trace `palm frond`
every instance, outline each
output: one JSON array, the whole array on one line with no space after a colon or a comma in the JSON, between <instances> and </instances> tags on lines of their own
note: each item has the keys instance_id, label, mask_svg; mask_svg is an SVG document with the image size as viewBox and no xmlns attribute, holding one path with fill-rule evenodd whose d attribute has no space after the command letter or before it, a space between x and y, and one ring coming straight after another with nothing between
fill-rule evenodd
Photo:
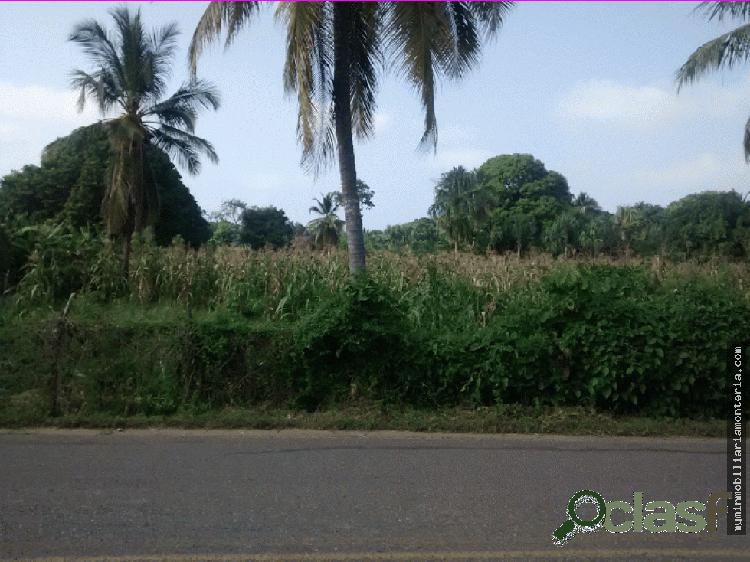
<instances>
[{"instance_id":1,"label":"palm frond","mask_svg":"<svg viewBox=\"0 0 750 562\"><path fill-rule=\"evenodd\" d=\"M96 67L109 69L109 70L121 90L124 83L124 75L118 51L107 32L96 20L90 19L75 25L67 40L80 44L85 52L90 58Z\"/></svg>"},{"instance_id":2,"label":"palm frond","mask_svg":"<svg viewBox=\"0 0 750 562\"><path fill-rule=\"evenodd\" d=\"M285 91L289 94L296 93L298 105L297 134L302 148L302 164L318 174L335 152L335 139L333 125L332 91L333 87L333 33L331 27L331 7L326 3L280 3L275 18L284 22L287 32L287 47L283 74Z\"/></svg>"},{"instance_id":3,"label":"palm frond","mask_svg":"<svg viewBox=\"0 0 750 562\"><path fill-rule=\"evenodd\" d=\"M433 3L404 2L391 4L390 16L386 31L387 46L398 58L398 66L412 85L419 93L425 114L423 134L419 146L426 147L430 145L435 149L437 145L437 124L434 105L436 81L435 70L442 63L439 59L447 55L444 40L439 39L441 28L445 29L445 23L440 23L439 8Z\"/></svg>"},{"instance_id":4,"label":"palm frond","mask_svg":"<svg viewBox=\"0 0 750 562\"><path fill-rule=\"evenodd\" d=\"M437 146L437 124L434 106L436 82L439 76L455 79L462 76L476 64L481 46L480 31L489 37L498 31L514 2L404 2L389 4L389 17L385 32L387 48L396 58L397 66L420 94L425 116L424 132L420 143L421 147Z\"/></svg>"},{"instance_id":5,"label":"palm frond","mask_svg":"<svg viewBox=\"0 0 750 562\"><path fill-rule=\"evenodd\" d=\"M80 92L77 102L78 112L82 111L85 107L86 99L90 97L95 101L101 114L104 115L116 105L122 97L122 93L117 87L115 78L106 69L102 69L92 75L81 70L74 70L71 75L71 87Z\"/></svg>"},{"instance_id":6,"label":"palm frond","mask_svg":"<svg viewBox=\"0 0 750 562\"><path fill-rule=\"evenodd\" d=\"M748 19L750 16L750 3L742 1L721 2L713 1L707 1L705 2L700 2L694 11L704 13L709 20L714 20L721 21L727 18L735 18Z\"/></svg>"},{"instance_id":7,"label":"palm frond","mask_svg":"<svg viewBox=\"0 0 750 562\"><path fill-rule=\"evenodd\" d=\"M144 67L143 71L144 81L144 92L149 99L156 100L162 97L168 79L171 75L171 67L177 47L177 37L179 33L176 22L172 22L155 31L147 41L144 57Z\"/></svg>"},{"instance_id":8,"label":"palm frond","mask_svg":"<svg viewBox=\"0 0 750 562\"><path fill-rule=\"evenodd\" d=\"M248 22L259 10L259 2L230 2L212 1L203 14L194 32L189 49L189 63L191 70L195 75L198 61L205 47L212 42L218 39L222 32L226 27L227 34L225 46L230 45L240 28Z\"/></svg>"},{"instance_id":9,"label":"palm frond","mask_svg":"<svg viewBox=\"0 0 750 562\"><path fill-rule=\"evenodd\" d=\"M733 68L736 64L746 62L750 56L750 24L745 24L732 31L704 44L693 53L678 71L676 77L678 90L687 84L692 83L709 72L723 68Z\"/></svg>"},{"instance_id":10,"label":"palm frond","mask_svg":"<svg viewBox=\"0 0 750 562\"><path fill-rule=\"evenodd\" d=\"M320 199L314 198L315 205L314 205L309 208L309 212L313 212L322 216L333 214L338 210L339 206L335 196L337 194L330 192L332 193L322 194Z\"/></svg>"},{"instance_id":11,"label":"palm frond","mask_svg":"<svg viewBox=\"0 0 750 562\"><path fill-rule=\"evenodd\" d=\"M186 168L191 175L199 173L201 168L200 155L204 154L213 163L218 163L218 156L212 144L208 141L190 133L163 123L159 128L150 131L152 143L166 152L169 156L177 159L180 164Z\"/></svg>"},{"instance_id":12,"label":"palm frond","mask_svg":"<svg viewBox=\"0 0 750 562\"><path fill-rule=\"evenodd\" d=\"M499 31L504 22L507 15L516 3L511 1L491 2L481 1L479 2L466 2L469 8L472 12L483 32L490 38Z\"/></svg>"},{"instance_id":13,"label":"palm frond","mask_svg":"<svg viewBox=\"0 0 750 562\"><path fill-rule=\"evenodd\" d=\"M357 5L358 9L354 12L349 53L351 64L350 76L351 84L351 98L352 126L354 134L360 138L367 138L373 133L373 118L376 107L376 101L375 97L378 84L378 74L384 63L384 57L381 44L382 38L381 31L386 9L381 3L373 2L364 2Z\"/></svg>"},{"instance_id":14,"label":"palm frond","mask_svg":"<svg viewBox=\"0 0 750 562\"><path fill-rule=\"evenodd\" d=\"M146 47L144 39L145 32L142 23L139 9L133 15L126 6L120 6L111 10L110 13L115 23L120 54L120 58L124 76L123 90L129 95L131 103L139 104L145 89L145 83L144 74L147 70L144 58Z\"/></svg>"},{"instance_id":15,"label":"palm frond","mask_svg":"<svg viewBox=\"0 0 750 562\"><path fill-rule=\"evenodd\" d=\"M184 84L170 97L142 111L144 116L154 116L162 123L175 127L183 128L189 132L194 132L197 113L198 108L217 110L220 104L220 97L214 85L206 81L200 80L194 80Z\"/></svg>"}]
</instances>

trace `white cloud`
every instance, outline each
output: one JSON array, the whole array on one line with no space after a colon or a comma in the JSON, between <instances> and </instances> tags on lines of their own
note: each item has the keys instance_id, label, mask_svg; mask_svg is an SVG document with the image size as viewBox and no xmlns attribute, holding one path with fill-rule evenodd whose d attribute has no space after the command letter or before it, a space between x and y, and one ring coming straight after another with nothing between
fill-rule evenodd
<instances>
[{"instance_id":1,"label":"white cloud","mask_svg":"<svg viewBox=\"0 0 750 562\"><path fill-rule=\"evenodd\" d=\"M744 108L744 101L750 93L750 83L746 82L733 87L724 87L713 83L699 84L683 90L678 94L674 87L669 88L651 85L629 85L607 80L589 80L575 85L562 96L559 102L559 111L563 118L572 122L596 122L630 128L654 128L672 124L687 119L718 118L735 116Z\"/></svg>"},{"instance_id":2,"label":"white cloud","mask_svg":"<svg viewBox=\"0 0 750 562\"><path fill-rule=\"evenodd\" d=\"M30 120L45 120L54 119L75 122L90 122L97 118L97 111L89 104L80 115L77 110L77 95L74 91L54 89L42 86L30 85L16 85L8 83L0 83L0 117L6 118Z\"/></svg>"}]
</instances>

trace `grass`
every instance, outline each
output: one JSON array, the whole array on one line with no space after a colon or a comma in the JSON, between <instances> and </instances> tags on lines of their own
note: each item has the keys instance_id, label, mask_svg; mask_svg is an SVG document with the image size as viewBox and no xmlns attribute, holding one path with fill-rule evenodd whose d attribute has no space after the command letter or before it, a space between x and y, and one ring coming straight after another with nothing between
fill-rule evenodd
<instances>
[{"instance_id":1,"label":"grass","mask_svg":"<svg viewBox=\"0 0 750 562\"><path fill-rule=\"evenodd\" d=\"M198 413L182 412L167 416L118 416L103 414L77 415L73 414L55 418L39 415L0 417L0 427L11 428L45 427L68 428L178 428L209 429L304 429L327 430L394 430L424 432L550 434L603 436L659 436L724 437L726 429L725 421L713 419L700 420L644 417L638 416L619 417L578 408L538 408L518 406L504 406L477 409L451 408L435 410L401 409L386 409L373 405L357 405L323 411L307 412L272 408L241 409L234 408Z\"/></svg>"}]
</instances>

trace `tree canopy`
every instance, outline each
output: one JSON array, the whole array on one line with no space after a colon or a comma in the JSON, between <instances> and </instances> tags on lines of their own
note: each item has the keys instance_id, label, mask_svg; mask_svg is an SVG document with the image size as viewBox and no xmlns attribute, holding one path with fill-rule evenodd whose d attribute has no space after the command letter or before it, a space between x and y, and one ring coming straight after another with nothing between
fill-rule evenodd
<instances>
[{"instance_id":1,"label":"tree canopy","mask_svg":"<svg viewBox=\"0 0 750 562\"><path fill-rule=\"evenodd\" d=\"M291 241L294 235L294 226L289 220L283 210L278 209L274 206L262 207L253 206L244 210L241 216L240 242L256 249L267 247L279 248L287 246Z\"/></svg>"},{"instance_id":2,"label":"tree canopy","mask_svg":"<svg viewBox=\"0 0 750 562\"><path fill-rule=\"evenodd\" d=\"M33 224L44 221L67 222L76 227L92 226L100 229L103 225L101 208L112 163L112 149L106 130L101 123L77 129L67 136L53 141L43 151L40 166L28 165L0 179L0 219L11 217ZM192 245L198 245L208 240L210 233L207 222L202 216L202 211L182 181L181 176L165 153L156 147L147 147L147 152L158 199L161 204L153 227L157 243L167 244L178 235Z\"/></svg>"}]
</instances>

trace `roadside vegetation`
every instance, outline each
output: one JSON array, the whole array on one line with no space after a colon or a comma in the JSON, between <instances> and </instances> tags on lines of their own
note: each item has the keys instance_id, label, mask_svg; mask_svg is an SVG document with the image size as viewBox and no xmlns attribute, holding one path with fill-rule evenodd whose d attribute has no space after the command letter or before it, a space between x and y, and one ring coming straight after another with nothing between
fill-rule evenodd
<instances>
[{"instance_id":1,"label":"roadside vegetation","mask_svg":"<svg viewBox=\"0 0 750 562\"><path fill-rule=\"evenodd\" d=\"M135 245L128 284L122 283L118 258L93 237L89 247L56 248L62 259L33 264L1 309L0 411L6 424L15 419L48 424L51 412L76 420L147 416L206 419L229 408L310 412L356 407L433 412L517 405L541 412L546 408L579 408L598 415L634 415L707 419L723 413L727 341L741 340L750 330L746 264L630 263L602 259L565 262L542 256L520 261L514 256L485 257L450 253L422 257L374 252L367 274L351 279L344 254L226 248L192 250L181 245L163 248L139 240Z\"/></svg>"}]
</instances>

